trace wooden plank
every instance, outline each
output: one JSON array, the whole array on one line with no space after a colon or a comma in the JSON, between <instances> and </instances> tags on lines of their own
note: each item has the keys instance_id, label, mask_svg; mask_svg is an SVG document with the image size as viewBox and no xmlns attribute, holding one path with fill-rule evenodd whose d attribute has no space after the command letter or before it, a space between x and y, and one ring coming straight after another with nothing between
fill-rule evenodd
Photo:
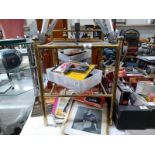
<instances>
[{"instance_id":1,"label":"wooden plank","mask_svg":"<svg viewBox=\"0 0 155 155\"><path fill-rule=\"evenodd\" d=\"M55 94L45 93L44 96L47 97L78 97L76 96L85 97L112 97L112 94L93 94L85 95L79 94L67 95L63 95Z\"/></svg>"},{"instance_id":2,"label":"wooden plank","mask_svg":"<svg viewBox=\"0 0 155 155\"><path fill-rule=\"evenodd\" d=\"M77 40L74 38L57 38L53 39L53 42L74 42ZM104 41L99 39L93 38L80 38L79 41L82 42L102 42Z\"/></svg>"},{"instance_id":3,"label":"wooden plank","mask_svg":"<svg viewBox=\"0 0 155 155\"><path fill-rule=\"evenodd\" d=\"M88 30L84 29L80 29L80 32L101 32L101 29L86 29ZM75 32L75 30L71 30L61 29L56 29L52 31L55 32Z\"/></svg>"},{"instance_id":4,"label":"wooden plank","mask_svg":"<svg viewBox=\"0 0 155 155\"><path fill-rule=\"evenodd\" d=\"M82 48L86 47L83 45L87 45L89 44L93 49L93 47L108 48L118 48L119 45L117 44L107 44L103 42L81 42L83 43L79 42L78 44L74 42L71 43L67 42L60 42L58 43L52 42L47 44L41 45L36 46L41 49L46 48L46 49L50 49L54 48L58 49L61 48L59 49L70 48Z\"/></svg>"}]
</instances>

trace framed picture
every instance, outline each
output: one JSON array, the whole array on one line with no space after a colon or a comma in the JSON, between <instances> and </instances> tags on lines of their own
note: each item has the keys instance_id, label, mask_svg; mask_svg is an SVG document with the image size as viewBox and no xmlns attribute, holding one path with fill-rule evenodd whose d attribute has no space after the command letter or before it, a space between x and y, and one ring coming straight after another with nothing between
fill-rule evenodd
<instances>
[{"instance_id":1,"label":"framed picture","mask_svg":"<svg viewBox=\"0 0 155 155\"><path fill-rule=\"evenodd\" d=\"M82 104L76 101L75 103L74 101L72 108L68 117L68 119L64 127L64 134L79 135L90 135L94 134L95 135L99 135L104 134L105 136L107 129L107 109L106 104L101 111L101 109L99 109L85 105Z\"/></svg>"}]
</instances>

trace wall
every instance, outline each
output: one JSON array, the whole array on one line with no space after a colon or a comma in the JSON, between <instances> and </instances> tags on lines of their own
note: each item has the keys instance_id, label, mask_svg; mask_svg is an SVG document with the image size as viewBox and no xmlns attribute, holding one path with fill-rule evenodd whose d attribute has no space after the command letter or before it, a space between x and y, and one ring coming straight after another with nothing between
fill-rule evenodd
<instances>
[{"instance_id":1,"label":"wall","mask_svg":"<svg viewBox=\"0 0 155 155\"><path fill-rule=\"evenodd\" d=\"M141 25L148 24L148 19L127 19L126 21L126 25Z\"/></svg>"},{"instance_id":2,"label":"wall","mask_svg":"<svg viewBox=\"0 0 155 155\"><path fill-rule=\"evenodd\" d=\"M149 38L147 37L152 37L155 33L155 25L153 26L118 26L117 29L119 30L123 30L121 29L125 30L130 29L135 29L139 31L140 33L140 37Z\"/></svg>"},{"instance_id":3,"label":"wall","mask_svg":"<svg viewBox=\"0 0 155 155\"><path fill-rule=\"evenodd\" d=\"M17 36L22 37L24 37L24 19L0 19L0 27L4 30L2 30L4 34L3 34L6 39L9 38L16 38Z\"/></svg>"},{"instance_id":4,"label":"wall","mask_svg":"<svg viewBox=\"0 0 155 155\"><path fill-rule=\"evenodd\" d=\"M135 29L139 31L140 33L140 37L149 38L147 37L152 37L155 33L155 25L149 24L148 23L148 19L127 19L126 21L126 25L118 25L117 28L119 30L123 29L124 30L131 29Z\"/></svg>"},{"instance_id":5,"label":"wall","mask_svg":"<svg viewBox=\"0 0 155 155\"><path fill-rule=\"evenodd\" d=\"M93 19L80 19L80 24L81 26L86 25L93 25L94 23ZM68 19L68 23L69 21L71 25L74 25L75 23L75 19Z\"/></svg>"}]
</instances>

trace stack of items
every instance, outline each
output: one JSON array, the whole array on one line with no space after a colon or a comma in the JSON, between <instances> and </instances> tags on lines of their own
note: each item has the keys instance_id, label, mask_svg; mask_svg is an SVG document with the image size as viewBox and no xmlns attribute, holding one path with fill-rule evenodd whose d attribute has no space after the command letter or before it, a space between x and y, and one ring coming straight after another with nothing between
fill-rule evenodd
<instances>
[{"instance_id":1,"label":"stack of items","mask_svg":"<svg viewBox=\"0 0 155 155\"><path fill-rule=\"evenodd\" d=\"M145 76L137 71L133 70L132 71L126 70L126 75L119 77L122 78L118 82L116 94L117 104L116 103L113 117L114 115L114 120L115 124L118 129L138 129L155 128L155 122L153 118L155 117L155 90L154 79L147 76Z\"/></svg>"},{"instance_id":2,"label":"stack of items","mask_svg":"<svg viewBox=\"0 0 155 155\"><path fill-rule=\"evenodd\" d=\"M86 63L81 63L67 62L65 63L64 63L55 67L47 69L47 76L48 80L62 86L72 90L76 93L82 93L90 89L100 83L101 83L102 75L102 71L97 69L95 69L95 65L90 65Z\"/></svg>"},{"instance_id":3,"label":"stack of items","mask_svg":"<svg viewBox=\"0 0 155 155\"><path fill-rule=\"evenodd\" d=\"M97 110L97 109L102 111L103 107L106 107L105 102L105 101L104 97L86 97L78 96L73 98L69 97L56 97L54 100L50 114L50 115L54 116L55 123L58 125L61 124L65 123L65 121L68 115L72 109L73 105L77 103L84 106L88 108L92 108ZM96 92L94 91L96 90L92 89L88 91L81 95L89 95L92 91ZM68 90L68 91L65 92L69 95L70 95L74 92ZM64 94L65 93L63 89L60 93L60 95Z\"/></svg>"},{"instance_id":4,"label":"stack of items","mask_svg":"<svg viewBox=\"0 0 155 155\"><path fill-rule=\"evenodd\" d=\"M72 103L72 99L69 97L56 97L54 100L50 114L53 116L54 116L55 123L60 124L62 124L64 121L68 112L71 107ZM68 92L66 93L71 95L73 93L70 91L66 91ZM60 93L60 94L64 94L64 90L63 89Z\"/></svg>"},{"instance_id":5,"label":"stack of items","mask_svg":"<svg viewBox=\"0 0 155 155\"><path fill-rule=\"evenodd\" d=\"M103 117L103 113L102 115L103 110L106 111L106 106L104 106L104 101L105 103L104 97L86 97L84 96L88 96L93 93L93 94L98 93L99 88L95 86L102 82L102 74L103 74L101 70L95 69L95 65L91 64L69 61L71 62L65 62L59 65L52 68L47 69L47 79L52 82L57 84L58 86L62 86L69 89L63 89L60 93L59 91L60 96L65 94L70 95L74 93L80 93L81 95L82 96L72 97L56 97L53 103L52 109L50 115L54 116L54 119L56 124L62 124L61 127L65 126L66 122L69 122L69 125L72 124L70 127L74 130L81 131L81 133L85 132L86 133L102 134L102 128L103 128L107 127L103 125L102 124L103 121L106 125L106 117ZM86 118L84 119L78 110L80 107L83 111L83 114L88 113L87 115L92 117L93 118L86 121ZM74 120L79 117L81 122L77 121L77 122ZM83 131L88 128L90 131ZM94 124L94 120L98 120L96 124L96 121ZM65 133L70 134L70 131ZM75 106L77 111L76 113L75 111ZM74 113L74 117L70 117L73 115ZM81 128L83 125L83 129ZM71 126L73 125L74 127Z\"/></svg>"}]
</instances>

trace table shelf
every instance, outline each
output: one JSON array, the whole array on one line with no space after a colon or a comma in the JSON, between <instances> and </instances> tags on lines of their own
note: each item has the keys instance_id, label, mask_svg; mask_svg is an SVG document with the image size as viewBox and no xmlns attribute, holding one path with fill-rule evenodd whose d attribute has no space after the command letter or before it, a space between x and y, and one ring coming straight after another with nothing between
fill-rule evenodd
<instances>
[{"instance_id":1,"label":"table shelf","mask_svg":"<svg viewBox=\"0 0 155 155\"><path fill-rule=\"evenodd\" d=\"M114 106L115 102L116 94L116 89L117 85L118 75L120 60L120 55L121 51L122 43L119 39L117 44L111 44L103 42L104 41L92 42L76 42L70 41L69 43L66 39L66 41L63 39L56 42L51 42L47 44L41 45L40 45L36 43L36 48L35 52L37 63L37 67L40 89L40 98L42 105L43 112L44 124L46 126L48 126L47 116L45 104L45 100L44 102L45 97L65 97L82 96L82 94L66 95L68 94L61 95L57 94L53 94L53 90L52 89L51 93L45 93L44 89L42 73L42 67L41 56L41 52L43 52L43 49L54 49L54 51L51 50L53 57L52 59L56 61L55 65L56 64L59 64L58 59L58 49L78 48L80 49L87 48L91 48L93 53L95 48L100 49L97 54L101 54L103 48L115 48L117 52L116 53L115 68L113 84L111 94L107 93L105 89L101 86L103 90L104 93L100 94L95 94L95 96L111 97L111 104L109 114L109 121L108 121L111 126L112 122L112 119ZM94 96L94 94L93 94L89 96ZM100 63L99 61L98 63Z\"/></svg>"}]
</instances>

